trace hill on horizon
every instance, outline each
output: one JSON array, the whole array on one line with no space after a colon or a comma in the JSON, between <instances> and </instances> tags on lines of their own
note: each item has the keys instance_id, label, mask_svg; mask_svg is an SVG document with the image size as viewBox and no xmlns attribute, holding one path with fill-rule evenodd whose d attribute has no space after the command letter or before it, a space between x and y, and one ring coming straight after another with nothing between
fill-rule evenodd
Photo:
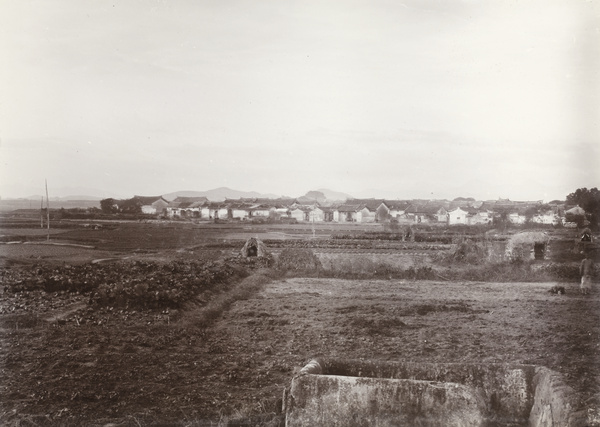
<instances>
[{"instance_id":1,"label":"hill on horizon","mask_svg":"<svg viewBox=\"0 0 600 427\"><path fill-rule=\"evenodd\" d=\"M103 199L103 197L87 195L69 195L65 196L55 197L50 196L49 199L51 202L54 201L99 201ZM32 195L25 197L9 197L3 199L5 200L39 200L43 199L46 200L46 196L41 194L37 195Z\"/></svg>"},{"instance_id":2,"label":"hill on horizon","mask_svg":"<svg viewBox=\"0 0 600 427\"><path fill-rule=\"evenodd\" d=\"M354 198L354 197L346 193L323 188L322 188L315 191L322 193L328 201L345 201L345 200Z\"/></svg>"},{"instance_id":3,"label":"hill on horizon","mask_svg":"<svg viewBox=\"0 0 600 427\"><path fill-rule=\"evenodd\" d=\"M283 195L278 195L271 193L261 193L254 191L242 191L233 189L226 187L220 187L215 189L203 191L197 191L189 190L179 191L163 194L162 197L169 201L173 200L177 197L206 197L211 201L223 201L226 199L253 198L268 198L273 199L285 197L290 197ZM324 197L329 201L342 201L353 197L348 194L327 189L310 190L303 196L297 196L291 198L302 198L317 199Z\"/></svg>"},{"instance_id":4,"label":"hill on horizon","mask_svg":"<svg viewBox=\"0 0 600 427\"><path fill-rule=\"evenodd\" d=\"M184 190L167 193L162 195L167 201L171 201L178 197L205 197L211 201L223 201L227 199L252 198L267 198L271 199L284 198L299 198L323 201L323 197L328 201L343 201L353 197L345 193L326 189L321 189L308 191L305 195L289 196L270 193L262 193L255 191L245 191L237 190L226 187L220 187L214 189L202 191L192 190ZM84 193L53 197L50 194L50 201L99 201L106 198L125 199L132 197L125 197L110 193L102 196L99 190L86 194ZM36 194L24 197L14 197L2 198L5 200L39 200L43 198L45 201L45 196ZM158 194L136 194L140 196L154 196Z\"/></svg>"},{"instance_id":5,"label":"hill on horizon","mask_svg":"<svg viewBox=\"0 0 600 427\"><path fill-rule=\"evenodd\" d=\"M220 187L215 189L203 191L194 191L190 190L178 191L162 195L162 197L169 201L173 200L177 197L205 197L211 201L223 201L226 199L253 198L277 198L281 197L280 195L270 194L265 194L253 191L243 191L231 189L227 187Z\"/></svg>"}]
</instances>

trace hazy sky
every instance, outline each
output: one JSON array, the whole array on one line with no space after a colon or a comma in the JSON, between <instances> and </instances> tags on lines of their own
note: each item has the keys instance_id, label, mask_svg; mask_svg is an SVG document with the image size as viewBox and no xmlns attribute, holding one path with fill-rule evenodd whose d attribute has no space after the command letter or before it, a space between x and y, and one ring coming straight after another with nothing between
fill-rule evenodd
<instances>
[{"instance_id":1,"label":"hazy sky","mask_svg":"<svg viewBox=\"0 0 600 427\"><path fill-rule=\"evenodd\" d=\"M316 188L328 188L358 196L398 198L450 198L471 196L480 199L546 200L561 199L579 187L600 187L600 1L478 1L418 0L313 1L93 0L0 1L0 197L42 194L46 178L52 194L92 192L128 196L163 194L179 190L206 190L222 186L243 190L298 196Z\"/></svg>"}]
</instances>

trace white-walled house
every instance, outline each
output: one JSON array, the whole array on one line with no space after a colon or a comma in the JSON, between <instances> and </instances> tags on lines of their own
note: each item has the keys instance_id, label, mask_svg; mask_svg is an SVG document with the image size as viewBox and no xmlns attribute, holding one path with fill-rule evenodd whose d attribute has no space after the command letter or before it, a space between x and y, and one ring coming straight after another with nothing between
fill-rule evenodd
<instances>
[{"instance_id":1,"label":"white-walled house","mask_svg":"<svg viewBox=\"0 0 600 427\"><path fill-rule=\"evenodd\" d=\"M269 217L271 210L271 206L269 206L265 204L256 204L258 205L254 205L249 208L251 217L260 217L265 218Z\"/></svg>"},{"instance_id":2,"label":"white-walled house","mask_svg":"<svg viewBox=\"0 0 600 427\"><path fill-rule=\"evenodd\" d=\"M532 222L539 224L552 225L556 225L560 223L561 219L557 212L553 210L549 210L545 212L540 212L534 215L531 219Z\"/></svg>"},{"instance_id":3,"label":"white-walled house","mask_svg":"<svg viewBox=\"0 0 600 427\"><path fill-rule=\"evenodd\" d=\"M208 218L211 219L228 219L228 209L227 205L224 205L220 203L216 203L214 202L208 204L208 212L209 214Z\"/></svg>"},{"instance_id":4,"label":"white-walled house","mask_svg":"<svg viewBox=\"0 0 600 427\"><path fill-rule=\"evenodd\" d=\"M290 217L298 221L299 222L304 222L309 220L309 215L310 211L304 207L296 206L290 210Z\"/></svg>"},{"instance_id":5,"label":"white-walled house","mask_svg":"<svg viewBox=\"0 0 600 427\"><path fill-rule=\"evenodd\" d=\"M250 212L249 207L243 204L229 204L228 209L228 218L232 219L247 220L250 216Z\"/></svg>"},{"instance_id":6,"label":"white-walled house","mask_svg":"<svg viewBox=\"0 0 600 427\"><path fill-rule=\"evenodd\" d=\"M166 205L166 212L169 217L179 216L182 217L203 217L202 213L203 207L207 204L208 200L206 197L178 197Z\"/></svg>"},{"instance_id":7,"label":"white-walled house","mask_svg":"<svg viewBox=\"0 0 600 427\"><path fill-rule=\"evenodd\" d=\"M467 219L468 225L481 225L490 224L493 220L493 212L483 209L467 208L468 215Z\"/></svg>"},{"instance_id":8,"label":"white-walled house","mask_svg":"<svg viewBox=\"0 0 600 427\"><path fill-rule=\"evenodd\" d=\"M468 224L468 218L469 212L458 207L448 212L448 225L464 225Z\"/></svg>"},{"instance_id":9,"label":"white-walled house","mask_svg":"<svg viewBox=\"0 0 600 427\"><path fill-rule=\"evenodd\" d=\"M404 201L384 200L377 209L377 215L378 221L394 220L398 220L405 214L406 210L409 206L409 203Z\"/></svg>"},{"instance_id":10,"label":"white-walled house","mask_svg":"<svg viewBox=\"0 0 600 427\"><path fill-rule=\"evenodd\" d=\"M279 219L284 218L290 218L290 209L287 207L278 205L271 208L271 215L275 216L274 217Z\"/></svg>"},{"instance_id":11,"label":"white-walled house","mask_svg":"<svg viewBox=\"0 0 600 427\"><path fill-rule=\"evenodd\" d=\"M315 207L311 209L310 208L308 218L309 222L324 222L325 220L325 212L319 207Z\"/></svg>"},{"instance_id":12,"label":"white-walled house","mask_svg":"<svg viewBox=\"0 0 600 427\"><path fill-rule=\"evenodd\" d=\"M342 223L347 222L357 222L357 213L360 209L360 205L351 205L346 204L338 206L334 209L333 215L334 221Z\"/></svg>"},{"instance_id":13,"label":"white-walled house","mask_svg":"<svg viewBox=\"0 0 600 427\"><path fill-rule=\"evenodd\" d=\"M448 213L444 206L438 203L413 203L407 207L405 212L408 218L412 219L413 222L418 223L437 223L441 222L446 223Z\"/></svg>"},{"instance_id":14,"label":"white-walled house","mask_svg":"<svg viewBox=\"0 0 600 427\"><path fill-rule=\"evenodd\" d=\"M508 214L508 219L510 223L517 225L521 225L526 223L527 219L526 215L520 212L512 212Z\"/></svg>"},{"instance_id":15,"label":"white-walled house","mask_svg":"<svg viewBox=\"0 0 600 427\"><path fill-rule=\"evenodd\" d=\"M370 210L368 207L364 206L364 207L359 208L356 213L356 222L361 223L372 223L376 222L377 218L376 217L377 211L375 210Z\"/></svg>"},{"instance_id":16,"label":"white-walled house","mask_svg":"<svg viewBox=\"0 0 600 427\"><path fill-rule=\"evenodd\" d=\"M159 214L163 214L169 204L169 202L161 196L134 196L133 200L135 200L141 204L141 210L143 214L147 214L154 215Z\"/></svg>"}]
</instances>

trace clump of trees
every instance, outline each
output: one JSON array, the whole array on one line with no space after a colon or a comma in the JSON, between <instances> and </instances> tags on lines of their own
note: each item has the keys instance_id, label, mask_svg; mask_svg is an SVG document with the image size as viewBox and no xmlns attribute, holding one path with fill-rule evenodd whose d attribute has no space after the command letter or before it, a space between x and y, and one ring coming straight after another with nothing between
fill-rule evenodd
<instances>
[{"instance_id":1,"label":"clump of trees","mask_svg":"<svg viewBox=\"0 0 600 427\"><path fill-rule=\"evenodd\" d=\"M103 213L110 214L117 213L118 211L118 206L114 198L107 198L106 199L102 199L100 202L100 206Z\"/></svg>"},{"instance_id":2,"label":"clump of trees","mask_svg":"<svg viewBox=\"0 0 600 427\"><path fill-rule=\"evenodd\" d=\"M134 198L133 199L119 200L111 198L103 199L100 202L101 209L103 213L110 214L122 213L129 214L142 214L142 203L138 200Z\"/></svg>"},{"instance_id":3,"label":"clump of trees","mask_svg":"<svg viewBox=\"0 0 600 427\"><path fill-rule=\"evenodd\" d=\"M566 196L566 201L567 205L577 205L586 211L586 218L582 218L590 222L590 227L596 231L598 228L598 223L600 219L600 191L595 187L590 189L584 188L580 188ZM579 218L573 218L575 222L581 222Z\"/></svg>"}]
</instances>

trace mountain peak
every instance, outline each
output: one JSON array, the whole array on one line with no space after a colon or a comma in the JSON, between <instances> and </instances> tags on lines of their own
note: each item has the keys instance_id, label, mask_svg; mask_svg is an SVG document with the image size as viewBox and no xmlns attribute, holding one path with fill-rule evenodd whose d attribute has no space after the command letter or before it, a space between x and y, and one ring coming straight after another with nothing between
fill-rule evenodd
<instances>
[{"instance_id":1,"label":"mountain peak","mask_svg":"<svg viewBox=\"0 0 600 427\"><path fill-rule=\"evenodd\" d=\"M354 197L346 193L330 190L331 189L320 188L315 191L319 192L324 195L325 198L330 201L345 201L345 200L354 198Z\"/></svg>"}]
</instances>

